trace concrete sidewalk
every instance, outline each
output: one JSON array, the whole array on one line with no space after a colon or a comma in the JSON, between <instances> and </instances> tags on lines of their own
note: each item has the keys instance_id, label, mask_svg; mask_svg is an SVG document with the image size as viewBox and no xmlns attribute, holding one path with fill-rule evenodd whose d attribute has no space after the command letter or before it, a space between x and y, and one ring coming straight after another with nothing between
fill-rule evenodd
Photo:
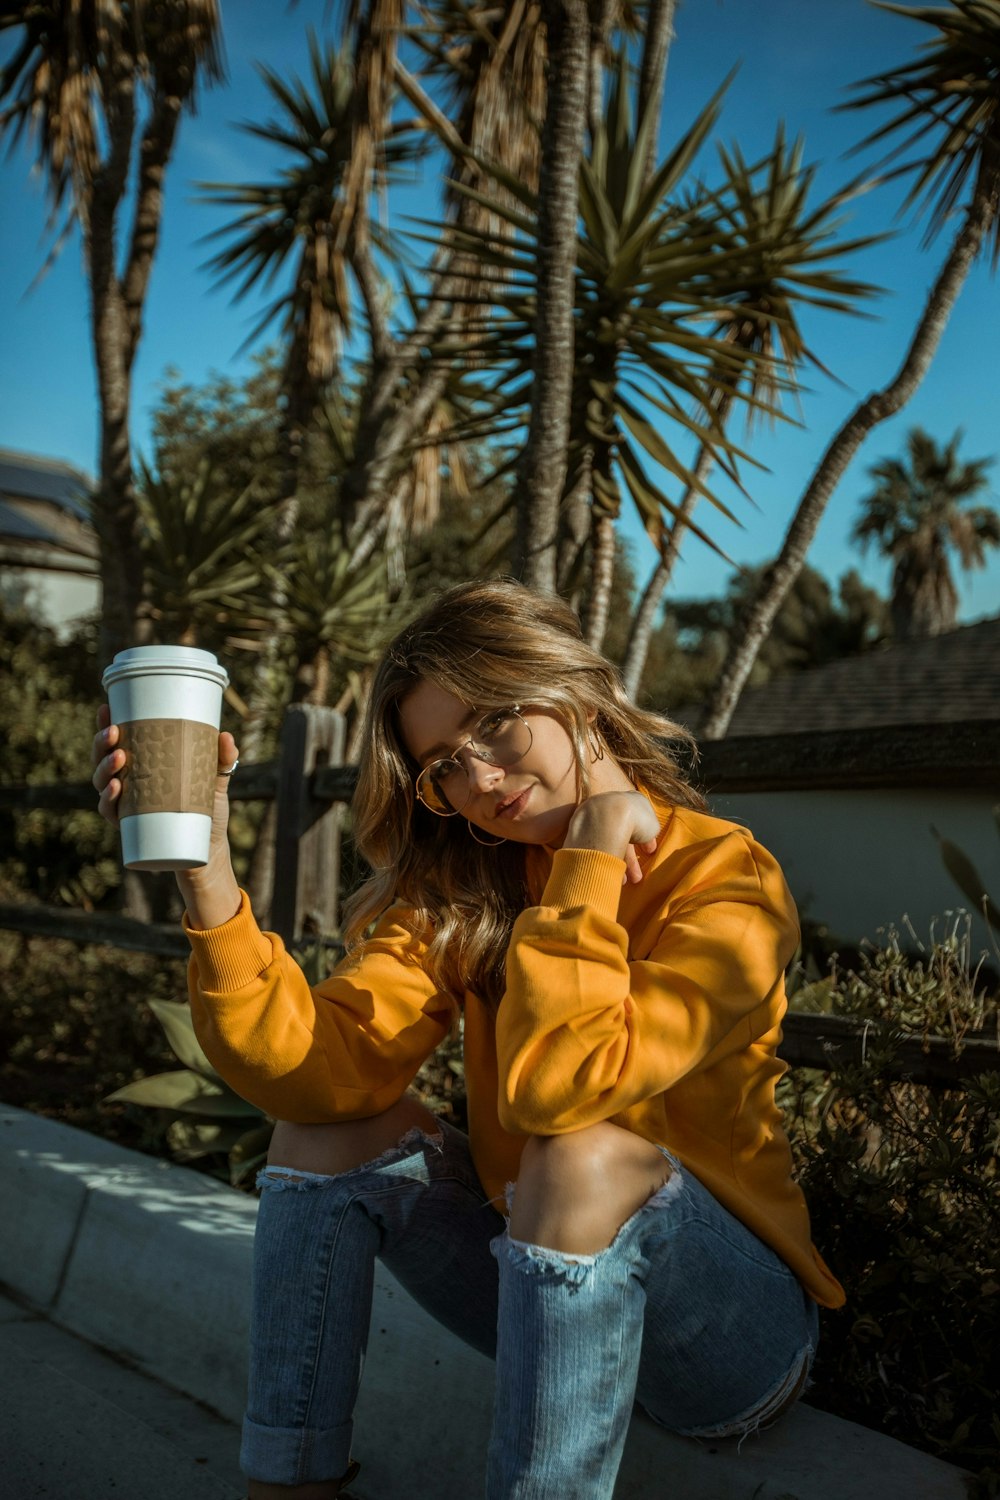
<instances>
[{"instance_id":1,"label":"concrete sidewalk","mask_svg":"<svg viewBox=\"0 0 1000 1500\"><path fill-rule=\"evenodd\" d=\"M243 1404L250 1257L256 1202L204 1176L115 1146L79 1131L0 1105L0 1192L5 1222L0 1244L0 1279L16 1300L0 1310L4 1427L9 1435L0 1453L19 1467L0 1482L0 1500L95 1500L122 1494L144 1500L219 1500L243 1493L236 1467L238 1422ZM362 1500L473 1500L480 1495L493 1387L493 1364L470 1350L429 1319L386 1273L378 1273L369 1354L356 1420L355 1451L364 1468L352 1491ZM965 1500L963 1472L886 1437L800 1404L772 1430L738 1450L735 1441L704 1445L671 1436L641 1417L632 1422L615 1500L658 1500L667 1492L681 1500L871 1500ZM94 1461L85 1481L79 1466L88 1451ZM141 1480L143 1459L159 1488Z\"/></svg>"},{"instance_id":2,"label":"concrete sidewalk","mask_svg":"<svg viewBox=\"0 0 1000 1500\"><path fill-rule=\"evenodd\" d=\"M237 1466L238 1430L185 1396L175 1393L28 1309L0 1295L0 1405L4 1437L0 1465L0 1500L96 1500L116 1496L154 1500L242 1500L246 1490Z\"/></svg>"}]
</instances>

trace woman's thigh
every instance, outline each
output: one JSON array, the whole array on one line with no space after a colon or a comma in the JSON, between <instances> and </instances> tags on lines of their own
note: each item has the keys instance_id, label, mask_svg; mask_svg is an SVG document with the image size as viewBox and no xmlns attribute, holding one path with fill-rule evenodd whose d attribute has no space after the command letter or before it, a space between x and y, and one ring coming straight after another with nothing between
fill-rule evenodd
<instances>
[{"instance_id":1,"label":"woman's thigh","mask_svg":"<svg viewBox=\"0 0 1000 1500\"><path fill-rule=\"evenodd\" d=\"M497 1313L497 1265L490 1252L491 1240L504 1229L504 1218L486 1197L473 1164L467 1135L440 1120L434 1135L415 1129L375 1161L343 1174L338 1180L381 1230L378 1257L414 1299L432 1316L482 1353L495 1356Z\"/></svg>"},{"instance_id":2,"label":"woman's thigh","mask_svg":"<svg viewBox=\"0 0 1000 1500\"><path fill-rule=\"evenodd\" d=\"M673 1174L640 1214L646 1304L637 1398L650 1415L673 1430L694 1435L721 1436L744 1434L775 1418L803 1388L818 1340L818 1309L784 1262L714 1198L694 1175L672 1159Z\"/></svg>"}]
</instances>

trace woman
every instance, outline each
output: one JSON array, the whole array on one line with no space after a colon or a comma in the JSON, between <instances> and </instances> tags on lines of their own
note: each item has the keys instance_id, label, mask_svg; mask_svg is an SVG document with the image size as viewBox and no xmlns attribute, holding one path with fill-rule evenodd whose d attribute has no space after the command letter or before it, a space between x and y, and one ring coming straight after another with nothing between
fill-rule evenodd
<instances>
[{"instance_id":1,"label":"woman","mask_svg":"<svg viewBox=\"0 0 1000 1500\"><path fill-rule=\"evenodd\" d=\"M790 1406L804 1386L817 1341L817 1305L840 1306L844 1294L814 1249L775 1098L784 972L798 939L794 907L776 862L743 829L709 815L672 754L685 732L627 701L613 667L584 644L570 608L506 581L452 588L390 646L374 680L353 812L356 843L374 871L352 904L346 960L312 989L275 934L261 933L233 874L226 837L228 776L237 762L233 737L222 733L212 853L205 868L178 875L193 954L189 987L195 1029L210 1060L234 1088L277 1119L262 1188L255 1256L250 1390L242 1456L251 1498L342 1496L351 1477L351 1425L377 1256L435 1317L497 1362L496 1396L486 1485L489 1500L599 1500L611 1495L634 1400L672 1431L714 1437L749 1434ZM462 1015L470 1135L435 1119L407 1091L416 1070ZM113 820L124 758L111 725L95 741L100 809Z\"/></svg>"}]
</instances>

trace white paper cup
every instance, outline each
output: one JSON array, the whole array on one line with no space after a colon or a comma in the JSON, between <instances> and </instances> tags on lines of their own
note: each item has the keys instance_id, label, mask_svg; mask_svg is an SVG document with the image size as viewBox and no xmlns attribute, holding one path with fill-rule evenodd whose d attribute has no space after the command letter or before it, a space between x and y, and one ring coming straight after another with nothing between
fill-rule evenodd
<instances>
[{"instance_id":1,"label":"white paper cup","mask_svg":"<svg viewBox=\"0 0 1000 1500\"><path fill-rule=\"evenodd\" d=\"M103 674L102 684L108 694L112 723L119 725L126 764L117 774L123 783L119 805L123 863L130 869L153 871L185 870L204 865L208 860L218 761L218 740L223 692L230 678L213 654L199 649L172 645L140 647L119 652Z\"/></svg>"}]
</instances>

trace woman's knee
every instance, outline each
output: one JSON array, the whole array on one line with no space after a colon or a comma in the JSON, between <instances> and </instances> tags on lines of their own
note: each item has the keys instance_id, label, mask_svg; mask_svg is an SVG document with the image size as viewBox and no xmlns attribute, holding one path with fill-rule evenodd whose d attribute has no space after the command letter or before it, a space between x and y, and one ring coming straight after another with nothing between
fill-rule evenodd
<instances>
[{"instance_id":1,"label":"woman's knee","mask_svg":"<svg viewBox=\"0 0 1000 1500\"><path fill-rule=\"evenodd\" d=\"M511 1234L516 1238L575 1253L592 1253L608 1245L623 1223L659 1189L670 1175L670 1168L659 1149L644 1138L609 1122L600 1123L558 1136L529 1138L523 1150L510 1221Z\"/></svg>"},{"instance_id":2,"label":"woman's knee","mask_svg":"<svg viewBox=\"0 0 1000 1500\"><path fill-rule=\"evenodd\" d=\"M268 1153L268 1164L328 1175L337 1175L373 1160L397 1144L414 1127L433 1135L440 1129L435 1117L411 1095L405 1095L382 1113L361 1119L317 1124L276 1121Z\"/></svg>"},{"instance_id":3,"label":"woman's knee","mask_svg":"<svg viewBox=\"0 0 1000 1500\"><path fill-rule=\"evenodd\" d=\"M651 1172L662 1183L669 1174L669 1167L659 1148L651 1142L624 1127L605 1121L560 1135L531 1137L525 1142L518 1178L540 1178L552 1182L571 1185L584 1192L607 1190L609 1176L624 1173L628 1176L637 1173L645 1179Z\"/></svg>"}]
</instances>

